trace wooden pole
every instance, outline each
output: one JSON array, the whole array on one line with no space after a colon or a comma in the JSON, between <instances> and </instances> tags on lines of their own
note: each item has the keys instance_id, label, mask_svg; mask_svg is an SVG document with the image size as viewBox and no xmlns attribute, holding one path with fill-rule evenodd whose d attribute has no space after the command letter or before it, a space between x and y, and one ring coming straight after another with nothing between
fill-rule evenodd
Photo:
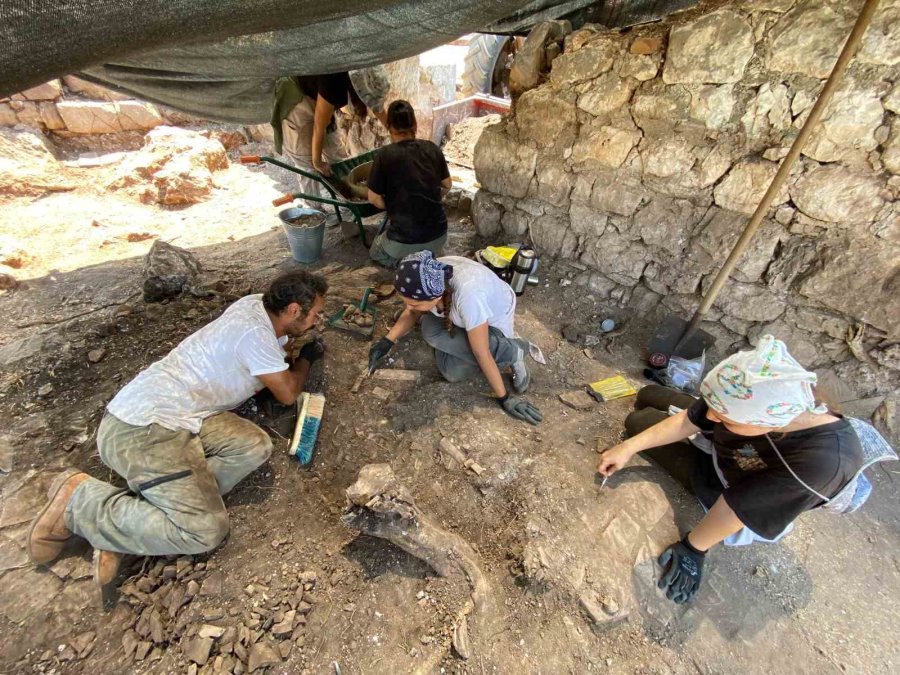
<instances>
[{"instance_id":1,"label":"wooden pole","mask_svg":"<svg viewBox=\"0 0 900 675\"><path fill-rule=\"evenodd\" d=\"M741 235L723 265L685 330L676 347L675 352L689 339L713 304L761 223L775 197L786 181L796 161L823 112L849 63L855 54L863 36L879 4L879 0L866 0L843 48L822 90L807 119Z\"/></svg>"}]
</instances>

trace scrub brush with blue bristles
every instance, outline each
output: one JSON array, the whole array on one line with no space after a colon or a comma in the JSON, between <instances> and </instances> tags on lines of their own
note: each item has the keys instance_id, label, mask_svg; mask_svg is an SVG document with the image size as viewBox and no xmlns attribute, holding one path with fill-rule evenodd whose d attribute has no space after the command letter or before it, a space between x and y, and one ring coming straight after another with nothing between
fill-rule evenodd
<instances>
[{"instance_id":1,"label":"scrub brush with blue bristles","mask_svg":"<svg viewBox=\"0 0 900 675\"><path fill-rule=\"evenodd\" d=\"M298 402L299 413L296 425L289 449L289 454L295 457L303 466L311 462L314 448L324 412L325 398L322 394L312 394L304 392Z\"/></svg>"}]
</instances>

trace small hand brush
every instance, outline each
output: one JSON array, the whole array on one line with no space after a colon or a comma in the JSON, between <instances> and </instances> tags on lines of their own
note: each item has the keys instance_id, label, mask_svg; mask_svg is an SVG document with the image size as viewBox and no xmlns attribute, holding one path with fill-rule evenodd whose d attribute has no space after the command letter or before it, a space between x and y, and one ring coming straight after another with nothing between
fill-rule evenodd
<instances>
[{"instance_id":1,"label":"small hand brush","mask_svg":"<svg viewBox=\"0 0 900 675\"><path fill-rule=\"evenodd\" d=\"M314 448L324 412L325 398L322 394L312 394L304 392L298 401L299 413L293 436L289 448L289 454L297 458L301 465L306 465L311 462Z\"/></svg>"}]
</instances>

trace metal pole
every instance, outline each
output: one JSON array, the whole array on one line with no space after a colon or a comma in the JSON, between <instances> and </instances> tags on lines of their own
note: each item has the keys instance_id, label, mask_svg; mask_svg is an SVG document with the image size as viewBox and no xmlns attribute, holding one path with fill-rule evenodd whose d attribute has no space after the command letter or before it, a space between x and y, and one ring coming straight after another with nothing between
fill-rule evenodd
<instances>
[{"instance_id":1,"label":"metal pole","mask_svg":"<svg viewBox=\"0 0 900 675\"><path fill-rule=\"evenodd\" d=\"M822 114L850 61L854 55L869 24L879 4L879 0L866 0L843 48L822 90L807 119L741 235L733 248L685 330L676 347L675 352L688 340L713 304L764 218L773 200L787 179L794 164Z\"/></svg>"}]
</instances>

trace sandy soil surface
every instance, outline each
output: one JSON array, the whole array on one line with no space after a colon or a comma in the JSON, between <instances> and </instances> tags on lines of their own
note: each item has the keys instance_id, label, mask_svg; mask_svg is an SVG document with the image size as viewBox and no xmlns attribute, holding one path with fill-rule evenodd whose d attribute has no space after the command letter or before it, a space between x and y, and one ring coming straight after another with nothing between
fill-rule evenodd
<instances>
[{"instance_id":1,"label":"sandy soil surface","mask_svg":"<svg viewBox=\"0 0 900 675\"><path fill-rule=\"evenodd\" d=\"M595 449L616 442L630 399L573 410L558 395L619 372L640 383L643 347L657 316L635 317L605 306L578 286L565 284L577 272L563 262L541 264L542 283L520 299L517 329L541 347L549 363L534 367L530 398L545 414L537 429L512 421L491 401L484 381L450 385L439 378L430 351L415 333L398 347L394 367L420 370L420 386L372 379L355 394L349 392L365 361L367 341L331 330L324 333L330 356L314 371L311 386L328 398L312 468L302 469L285 453L287 442L276 435L273 458L227 497L232 532L223 546L208 555L168 559L130 558L122 573L120 602L104 613L90 584L90 549L78 542L50 569L30 567L20 544L55 472L76 465L105 480L117 480L98 460L93 436L107 400L139 371L224 310L233 297L263 290L274 274L295 268L270 200L293 186L283 171L233 165L215 178L219 186L207 202L179 209L147 206L101 189L108 167L73 170L78 190L35 198L6 198L0 211L0 234L15 239L30 258L14 271L22 286L0 296L0 420L0 469L0 673L244 673L253 665L272 673L847 673L896 673L900 656L891 628L900 620L900 509L895 466L870 472L876 492L863 511L849 516L808 513L782 545L712 552L707 583L694 606L675 608L656 591L655 555L702 516L694 500L658 468L639 460L598 490ZM453 632L472 595L465 577L445 576L383 539L362 535L341 523L346 491L364 465L386 462L433 524L461 537L476 553L490 600L469 622L471 653L465 661L451 647ZM142 260L155 237L189 249L225 289L218 297L145 304L140 297ZM333 228L318 268L331 280L330 311L390 275L366 264L365 249ZM480 245L467 218L453 213L449 252L467 255ZM485 469L481 476L453 461L438 447L444 437ZM375 336L384 334L399 303L393 299L380 304ZM603 338L599 320L612 316L622 330ZM593 620L585 610L585 598L602 609Z\"/></svg>"}]
</instances>

